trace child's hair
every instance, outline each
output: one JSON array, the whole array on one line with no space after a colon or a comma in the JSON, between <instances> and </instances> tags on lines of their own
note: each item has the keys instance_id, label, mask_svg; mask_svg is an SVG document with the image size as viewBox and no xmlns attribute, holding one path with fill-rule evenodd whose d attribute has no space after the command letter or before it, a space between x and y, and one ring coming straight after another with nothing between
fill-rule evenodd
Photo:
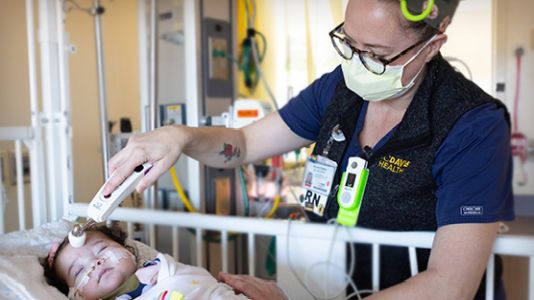
<instances>
[{"instance_id":1,"label":"child's hair","mask_svg":"<svg viewBox=\"0 0 534 300\"><path fill-rule=\"evenodd\" d=\"M59 245L54 257L50 258L50 254L45 258L41 260L41 264L43 265L44 269L44 275L48 284L57 288L61 292L65 295L68 295L69 291L69 288L65 281L58 277L55 266L56 262L56 259L65 246L69 243L68 240L68 235ZM98 232L102 233L108 237L112 240L123 246L129 251L136 255L135 250L130 246L126 244L127 233L122 230L118 224L112 223L112 227L108 227L104 225L93 227L86 230L86 232Z\"/></svg>"}]
</instances>

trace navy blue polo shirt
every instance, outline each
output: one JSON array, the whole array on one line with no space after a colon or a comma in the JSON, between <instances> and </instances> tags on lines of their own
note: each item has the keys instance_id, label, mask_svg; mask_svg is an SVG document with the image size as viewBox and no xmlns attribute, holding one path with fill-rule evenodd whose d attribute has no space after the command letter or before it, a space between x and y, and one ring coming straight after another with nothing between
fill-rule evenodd
<instances>
[{"instance_id":1,"label":"navy blue polo shirt","mask_svg":"<svg viewBox=\"0 0 534 300\"><path fill-rule=\"evenodd\" d=\"M437 198L436 217L438 227L449 224L464 223L487 223L514 219L512 183L512 162L509 127L506 122L504 111L492 103L477 107L467 112L458 120L438 150L432 170L432 174L437 186L436 194ZM341 68L337 67L334 71L323 75L286 104L279 112L281 117L291 130L302 138L315 141L319 133L321 120L332 99L338 82L343 79ZM354 134L339 170L344 171L349 157L362 155L362 150L358 136L363 126L368 102L364 102ZM392 128L373 148L374 152L385 144L396 128ZM483 209L473 214L473 209Z\"/></svg>"}]
</instances>

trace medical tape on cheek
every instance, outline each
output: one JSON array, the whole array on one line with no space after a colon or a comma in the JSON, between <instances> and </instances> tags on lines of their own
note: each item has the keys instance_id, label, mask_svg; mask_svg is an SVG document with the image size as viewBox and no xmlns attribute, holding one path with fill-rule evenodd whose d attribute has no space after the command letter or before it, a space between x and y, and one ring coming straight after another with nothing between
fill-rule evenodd
<instances>
[{"instance_id":1,"label":"medical tape on cheek","mask_svg":"<svg viewBox=\"0 0 534 300\"><path fill-rule=\"evenodd\" d=\"M117 265L118 264L123 260L128 258L128 256L126 253L116 250L106 250L106 251L102 253L102 258L105 259L105 263L113 265Z\"/></svg>"}]
</instances>

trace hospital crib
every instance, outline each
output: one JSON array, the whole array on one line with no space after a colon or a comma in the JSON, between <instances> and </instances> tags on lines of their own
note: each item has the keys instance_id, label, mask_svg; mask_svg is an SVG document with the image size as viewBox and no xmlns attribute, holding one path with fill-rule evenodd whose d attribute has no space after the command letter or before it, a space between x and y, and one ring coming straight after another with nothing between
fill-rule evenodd
<instances>
[{"instance_id":1,"label":"hospital crib","mask_svg":"<svg viewBox=\"0 0 534 300\"><path fill-rule=\"evenodd\" d=\"M299 238L309 239L326 242L331 241L332 237L332 226L325 224L314 224L283 220L272 220L240 217L222 216L128 208L119 208L112 214L111 219L126 222L129 233L133 233L133 223L140 223L149 226L164 226L172 228L172 256L179 258L179 228L193 229L195 233L196 245L196 265L203 267L204 250L202 237L204 232L213 231L220 232L221 242L220 252L223 271L228 271L229 265L229 234L241 234L247 236L246 242L247 246L248 274L256 275L255 265L255 242L257 236L275 236L277 241ZM374 291L379 291L380 265L379 252L381 246L402 246L408 249L412 276L418 273L416 248L431 248L434 234L430 232L392 232L380 231L357 228L337 232L336 241L355 242L372 245L372 287ZM487 267L486 286L486 299L493 299L494 280L495 272L494 255L527 257L529 262L528 299L534 300L534 237L510 235L499 235L496 241ZM25 202L24 183L22 175L22 145L27 144L33 138L31 132L23 128L0 128L0 141L9 141L14 143L16 162L17 190L19 229L25 229ZM66 212L69 216L85 217L87 204L77 203L70 203L66 200L60 200L66 202L67 207ZM289 258L286 254L283 243L277 243L276 260L279 267L287 266ZM32 189L31 202L34 209L44 206L35 195L40 190ZM0 231L4 232L4 195L0 193L1 213ZM291 286L292 290L302 288L300 295L307 295L302 287ZM278 283L285 289L283 280L278 277ZM32 164L32 168L42 166L42 164ZM41 225L34 222L34 226ZM35 150L30 147L30 152Z\"/></svg>"}]
</instances>

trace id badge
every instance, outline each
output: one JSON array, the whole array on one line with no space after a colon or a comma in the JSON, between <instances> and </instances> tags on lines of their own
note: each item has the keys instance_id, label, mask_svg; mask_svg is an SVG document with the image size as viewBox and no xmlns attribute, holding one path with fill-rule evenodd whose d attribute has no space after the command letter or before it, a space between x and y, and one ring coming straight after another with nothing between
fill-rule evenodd
<instances>
[{"instance_id":1,"label":"id badge","mask_svg":"<svg viewBox=\"0 0 534 300\"><path fill-rule=\"evenodd\" d=\"M311 211L320 216L322 216L332 187L337 168L337 163L323 156L310 157L307 161L302 184L302 188L304 189L304 193L300 199L301 204L306 210Z\"/></svg>"}]
</instances>

